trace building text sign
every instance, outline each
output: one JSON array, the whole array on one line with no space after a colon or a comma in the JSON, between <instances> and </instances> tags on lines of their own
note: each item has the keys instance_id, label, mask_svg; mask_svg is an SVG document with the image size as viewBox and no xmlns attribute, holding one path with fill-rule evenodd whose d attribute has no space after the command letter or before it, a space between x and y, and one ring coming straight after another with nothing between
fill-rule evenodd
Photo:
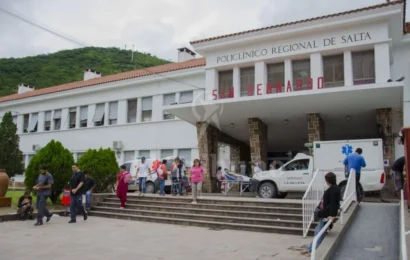
<instances>
[{"instance_id":1,"label":"building text sign","mask_svg":"<svg viewBox=\"0 0 410 260\"><path fill-rule=\"evenodd\" d=\"M221 64L230 62L235 61L261 57L268 57L306 50L310 50L338 45L341 45L372 40L372 38L369 32L361 32L359 33L343 35L335 37L328 37L320 39L316 39L307 41L296 42L288 44L279 45L268 48L255 49L247 51L240 52L222 55L216 57L217 64Z\"/></svg>"}]
</instances>

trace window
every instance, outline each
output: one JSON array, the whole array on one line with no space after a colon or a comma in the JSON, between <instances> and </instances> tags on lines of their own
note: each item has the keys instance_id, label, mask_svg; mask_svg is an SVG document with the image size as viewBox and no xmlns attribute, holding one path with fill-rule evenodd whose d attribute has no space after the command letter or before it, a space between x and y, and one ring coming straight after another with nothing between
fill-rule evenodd
<instances>
[{"instance_id":1,"label":"window","mask_svg":"<svg viewBox=\"0 0 410 260\"><path fill-rule=\"evenodd\" d=\"M17 116L13 116L12 119L14 124L17 125Z\"/></svg>"},{"instance_id":2,"label":"window","mask_svg":"<svg viewBox=\"0 0 410 260\"><path fill-rule=\"evenodd\" d=\"M135 159L135 151L124 151L124 162L130 161Z\"/></svg>"},{"instance_id":3,"label":"window","mask_svg":"<svg viewBox=\"0 0 410 260\"><path fill-rule=\"evenodd\" d=\"M88 118L88 106L83 106L81 107L80 108L80 127L83 128L88 126L88 122L87 124Z\"/></svg>"},{"instance_id":4,"label":"window","mask_svg":"<svg viewBox=\"0 0 410 260\"><path fill-rule=\"evenodd\" d=\"M303 170L307 170L309 167L309 159L301 159L303 160L298 160L291 162L284 167L284 171L292 171Z\"/></svg>"},{"instance_id":5,"label":"window","mask_svg":"<svg viewBox=\"0 0 410 260\"><path fill-rule=\"evenodd\" d=\"M219 93L218 95L220 99L229 98L233 97L234 96L233 89L233 71L231 70L229 71L225 71L219 72L218 77Z\"/></svg>"},{"instance_id":6,"label":"window","mask_svg":"<svg viewBox=\"0 0 410 260\"><path fill-rule=\"evenodd\" d=\"M341 55L329 56L323 58L324 81L325 87L337 87L344 86L344 57L342 53Z\"/></svg>"},{"instance_id":7,"label":"window","mask_svg":"<svg viewBox=\"0 0 410 260\"><path fill-rule=\"evenodd\" d=\"M166 94L165 93L163 102L164 106L168 106L174 103L175 103L175 93L171 93L173 94ZM163 119L166 120L175 119L175 116L170 113L166 111L164 111L163 115Z\"/></svg>"},{"instance_id":8,"label":"window","mask_svg":"<svg viewBox=\"0 0 410 260\"><path fill-rule=\"evenodd\" d=\"M75 108L70 108L69 111L69 127L70 129L75 128L76 128L76 122L77 112L77 108L73 107Z\"/></svg>"},{"instance_id":9,"label":"window","mask_svg":"<svg viewBox=\"0 0 410 260\"><path fill-rule=\"evenodd\" d=\"M93 119L94 125L95 126L103 126L104 124L105 108L105 104L103 103L99 103L101 104L97 104L96 107Z\"/></svg>"},{"instance_id":10,"label":"window","mask_svg":"<svg viewBox=\"0 0 410 260\"><path fill-rule=\"evenodd\" d=\"M180 98L179 103L181 104L188 103L192 103L193 101L193 91L184 91L186 92L181 92L180 94Z\"/></svg>"},{"instance_id":11,"label":"window","mask_svg":"<svg viewBox=\"0 0 410 260\"><path fill-rule=\"evenodd\" d=\"M247 68L241 68L240 71L240 86L241 96L253 96L254 94L255 71L254 67L249 67Z\"/></svg>"},{"instance_id":12,"label":"window","mask_svg":"<svg viewBox=\"0 0 410 260\"><path fill-rule=\"evenodd\" d=\"M308 59L306 60L292 61L293 73L293 86L294 86L293 90L306 90L307 88L308 81L310 78L310 60ZM298 84L301 80L301 89L297 89Z\"/></svg>"},{"instance_id":13,"label":"window","mask_svg":"<svg viewBox=\"0 0 410 260\"><path fill-rule=\"evenodd\" d=\"M38 118L38 113L35 113L31 114L31 117L28 128L28 132L37 132Z\"/></svg>"},{"instance_id":14,"label":"window","mask_svg":"<svg viewBox=\"0 0 410 260\"><path fill-rule=\"evenodd\" d=\"M127 118L127 122L130 123L135 123L137 120L137 99L132 99L134 100L128 100Z\"/></svg>"},{"instance_id":15,"label":"window","mask_svg":"<svg viewBox=\"0 0 410 260\"><path fill-rule=\"evenodd\" d=\"M46 110L45 115L44 130L46 131L50 131L51 129L51 119L52 111L47 111Z\"/></svg>"},{"instance_id":16,"label":"window","mask_svg":"<svg viewBox=\"0 0 410 260\"><path fill-rule=\"evenodd\" d=\"M23 121L23 132L26 133L28 132L29 122L29 114L24 114Z\"/></svg>"},{"instance_id":17,"label":"window","mask_svg":"<svg viewBox=\"0 0 410 260\"><path fill-rule=\"evenodd\" d=\"M28 164L30 164L30 162L32 159L34 155L33 154L29 154L31 155L28 155Z\"/></svg>"},{"instance_id":18,"label":"window","mask_svg":"<svg viewBox=\"0 0 410 260\"><path fill-rule=\"evenodd\" d=\"M276 84L280 83L282 87L282 93L285 88L285 82L284 67L284 63L279 63L277 64L271 64L267 65L267 70L268 78L267 82L271 85L272 89L272 93L276 92L280 92L277 90L276 89Z\"/></svg>"},{"instance_id":19,"label":"window","mask_svg":"<svg viewBox=\"0 0 410 260\"><path fill-rule=\"evenodd\" d=\"M359 52L352 53L353 68L353 72L354 76L353 77L354 85L369 84L375 83L375 69L374 56L374 52L372 49L371 51Z\"/></svg>"},{"instance_id":20,"label":"window","mask_svg":"<svg viewBox=\"0 0 410 260\"><path fill-rule=\"evenodd\" d=\"M62 110L55 110L54 113L54 118L53 116L54 124L54 130L60 130L61 128L61 120Z\"/></svg>"},{"instance_id":21,"label":"window","mask_svg":"<svg viewBox=\"0 0 410 260\"><path fill-rule=\"evenodd\" d=\"M117 124L118 112L118 102L110 102L109 105L109 125L115 125Z\"/></svg>"},{"instance_id":22,"label":"window","mask_svg":"<svg viewBox=\"0 0 410 260\"><path fill-rule=\"evenodd\" d=\"M126 163L124 164L126 168L127 173L128 172L130 172L131 168L131 163Z\"/></svg>"},{"instance_id":23,"label":"window","mask_svg":"<svg viewBox=\"0 0 410 260\"><path fill-rule=\"evenodd\" d=\"M178 156L182 159L184 159L185 163L186 168L187 167L191 166L191 149L179 149L178 152Z\"/></svg>"},{"instance_id":24,"label":"window","mask_svg":"<svg viewBox=\"0 0 410 260\"><path fill-rule=\"evenodd\" d=\"M163 149L165 150L161 150L161 159L164 159L162 158L173 156L173 149Z\"/></svg>"},{"instance_id":25,"label":"window","mask_svg":"<svg viewBox=\"0 0 410 260\"><path fill-rule=\"evenodd\" d=\"M141 117L142 122L148 122L152 120L152 97L146 97L142 98L142 119Z\"/></svg>"},{"instance_id":26,"label":"window","mask_svg":"<svg viewBox=\"0 0 410 260\"><path fill-rule=\"evenodd\" d=\"M150 158L150 150L140 150L139 152L139 156L143 156L147 158Z\"/></svg>"},{"instance_id":27,"label":"window","mask_svg":"<svg viewBox=\"0 0 410 260\"><path fill-rule=\"evenodd\" d=\"M77 162L79 160L84 153L77 153Z\"/></svg>"}]
</instances>

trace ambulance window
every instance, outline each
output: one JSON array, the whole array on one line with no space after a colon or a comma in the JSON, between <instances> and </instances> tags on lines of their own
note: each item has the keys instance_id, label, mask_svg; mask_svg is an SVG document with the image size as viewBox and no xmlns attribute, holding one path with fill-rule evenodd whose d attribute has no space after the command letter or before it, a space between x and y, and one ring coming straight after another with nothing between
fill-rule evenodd
<instances>
[{"instance_id":1,"label":"ambulance window","mask_svg":"<svg viewBox=\"0 0 410 260\"><path fill-rule=\"evenodd\" d=\"M309 166L309 159L304 159L300 160L296 160L288 164L284 167L284 171L290 171L303 170L307 170Z\"/></svg>"}]
</instances>

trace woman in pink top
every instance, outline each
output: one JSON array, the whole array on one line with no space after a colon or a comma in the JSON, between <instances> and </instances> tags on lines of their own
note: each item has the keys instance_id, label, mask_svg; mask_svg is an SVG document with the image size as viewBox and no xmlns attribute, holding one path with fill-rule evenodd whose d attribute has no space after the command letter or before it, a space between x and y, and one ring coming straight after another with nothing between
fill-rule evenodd
<instances>
[{"instance_id":1,"label":"woman in pink top","mask_svg":"<svg viewBox=\"0 0 410 260\"><path fill-rule=\"evenodd\" d=\"M192 187L193 201L192 203L195 204L197 203L197 196L198 192L201 196L202 187L203 177L205 171L203 167L201 165L199 159L195 159L193 162L193 165L190 170L191 176Z\"/></svg>"},{"instance_id":2,"label":"woman in pink top","mask_svg":"<svg viewBox=\"0 0 410 260\"><path fill-rule=\"evenodd\" d=\"M121 203L121 207L119 208L123 209L125 208L125 204L127 200L127 196L128 186L129 180L130 182L132 178L128 171L126 171L126 166L124 165L123 164L120 168L120 172L117 177L117 183L118 181L116 192L117 197L119 198Z\"/></svg>"}]
</instances>

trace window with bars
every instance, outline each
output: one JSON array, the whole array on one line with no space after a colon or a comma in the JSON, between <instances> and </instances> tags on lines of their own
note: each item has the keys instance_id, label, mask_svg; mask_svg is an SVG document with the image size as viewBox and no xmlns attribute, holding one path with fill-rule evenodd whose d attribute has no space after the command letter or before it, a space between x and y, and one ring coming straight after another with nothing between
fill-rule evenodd
<instances>
[{"instance_id":1,"label":"window with bars","mask_svg":"<svg viewBox=\"0 0 410 260\"><path fill-rule=\"evenodd\" d=\"M355 52L352 53L353 71L353 81L354 85L369 84L375 83L375 67L374 50L369 50L371 51Z\"/></svg>"},{"instance_id":2,"label":"window with bars","mask_svg":"<svg viewBox=\"0 0 410 260\"><path fill-rule=\"evenodd\" d=\"M168 106L173 104L174 103L175 103L176 98L176 94L174 93L170 93L172 94L165 94L163 97L163 102L164 106ZM163 114L163 118L164 120L168 120L175 119L175 116L168 112L169 111L164 111Z\"/></svg>"},{"instance_id":3,"label":"window with bars","mask_svg":"<svg viewBox=\"0 0 410 260\"><path fill-rule=\"evenodd\" d=\"M293 90L305 90L308 89L308 82L310 79L311 72L310 65L310 59L308 59L304 60L292 61L293 79ZM299 89L298 89L298 85L300 86Z\"/></svg>"},{"instance_id":4,"label":"window with bars","mask_svg":"<svg viewBox=\"0 0 410 260\"><path fill-rule=\"evenodd\" d=\"M29 122L29 114L24 114L23 119L23 132L26 133L28 132Z\"/></svg>"},{"instance_id":5,"label":"window with bars","mask_svg":"<svg viewBox=\"0 0 410 260\"><path fill-rule=\"evenodd\" d=\"M83 128L87 127L88 125L88 106L81 106L80 109L80 127Z\"/></svg>"},{"instance_id":6,"label":"window with bars","mask_svg":"<svg viewBox=\"0 0 410 260\"><path fill-rule=\"evenodd\" d=\"M164 159L162 158L173 156L173 149L164 149L162 150L161 151L161 159Z\"/></svg>"},{"instance_id":7,"label":"window with bars","mask_svg":"<svg viewBox=\"0 0 410 260\"><path fill-rule=\"evenodd\" d=\"M105 103L101 103L96 105L94 116L93 118L94 126L102 126L104 125L105 109Z\"/></svg>"},{"instance_id":8,"label":"window with bars","mask_svg":"<svg viewBox=\"0 0 410 260\"><path fill-rule=\"evenodd\" d=\"M130 123L135 123L137 120L137 99L132 99L134 100L128 100L127 113L127 122Z\"/></svg>"},{"instance_id":9,"label":"window with bars","mask_svg":"<svg viewBox=\"0 0 410 260\"><path fill-rule=\"evenodd\" d=\"M114 102L110 102L109 105L109 125L115 125L117 124L118 114L118 102L116 101Z\"/></svg>"},{"instance_id":10,"label":"window with bars","mask_svg":"<svg viewBox=\"0 0 410 260\"><path fill-rule=\"evenodd\" d=\"M61 121L62 115L62 111L61 109L59 110L55 110L54 113L53 122L54 120L54 130L61 130Z\"/></svg>"},{"instance_id":11,"label":"window with bars","mask_svg":"<svg viewBox=\"0 0 410 260\"><path fill-rule=\"evenodd\" d=\"M37 132L38 120L38 113L33 113L32 115L31 113L31 117L30 119L28 128L28 132Z\"/></svg>"},{"instance_id":12,"label":"window with bars","mask_svg":"<svg viewBox=\"0 0 410 260\"><path fill-rule=\"evenodd\" d=\"M69 127L70 129L75 128L76 128L76 121L77 113L77 109L75 106L74 108L70 108L69 111Z\"/></svg>"},{"instance_id":13,"label":"window with bars","mask_svg":"<svg viewBox=\"0 0 410 260\"><path fill-rule=\"evenodd\" d=\"M46 111L45 114L44 129L46 131L50 131L51 129L51 121L52 111Z\"/></svg>"},{"instance_id":14,"label":"window with bars","mask_svg":"<svg viewBox=\"0 0 410 260\"><path fill-rule=\"evenodd\" d=\"M17 116L13 116L12 119L14 124L17 125Z\"/></svg>"},{"instance_id":15,"label":"window with bars","mask_svg":"<svg viewBox=\"0 0 410 260\"><path fill-rule=\"evenodd\" d=\"M221 99L227 98L231 98L234 96L233 91L233 70L228 70L230 71L220 71L218 74L218 98Z\"/></svg>"},{"instance_id":16,"label":"window with bars","mask_svg":"<svg viewBox=\"0 0 410 260\"><path fill-rule=\"evenodd\" d=\"M344 58L343 53L339 55L327 56L323 57L323 62L324 80L324 84L326 88L331 87L337 87L344 86Z\"/></svg>"},{"instance_id":17,"label":"window with bars","mask_svg":"<svg viewBox=\"0 0 410 260\"><path fill-rule=\"evenodd\" d=\"M179 157L184 159L185 163L186 168L187 167L190 167L192 163L191 160L191 149L179 149L178 151L178 155Z\"/></svg>"},{"instance_id":18,"label":"window with bars","mask_svg":"<svg viewBox=\"0 0 410 260\"><path fill-rule=\"evenodd\" d=\"M140 150L139 152L139 156L142 156L146 158L150 158L150 150Z\"/></svg>"},{"instance_id":19,"label":"window with bars","mask_svg":"<svg viewBox=\"0 0 410 260\"><path fill-rule=\"evenodd\" d=\"M141 121L144 122L148 122L152 121L152 97L146 97L142 98L142 110Z\"/></svg>"},{"instance_id":20,"label":"window with bars","mask_svg":"<svg viewBox=\"0 0 410 260\"><path fill-rule=\"evenodd\" d=\"M130 161L135 159L135 151L124 151L124 162Z\"/></svg>"},{"instance_id":21,"label":"window with bars","mask_svg":"<svg viewBox=\"0 0 410 260\"><path fill-rule=\"evenodd\" d=\"M277 89L277 84L281 83L282 88L281 89L282 93L286 86L285 85L285 76L284 63L279 63L275 64L268 64L267 67L267 72L268 80L267 78L268 85L273 89L268 91L268 95L271 90L272 93L277 92L279 92L279 89Z\"/></svg>"},{"instance_id":22,"label":"window with bars","mask_svg":"<svg viewBox=\"0 0 410 260\"><path fill-rule=\"evenodd\" d=\"M253 96L254 94L255 73L255 68L253 67L248 67L246 68L241 68L240 71L240 85L241 97L244 96Z\"/></svg>"},{"instance_id":23,"label":"window with bars","mask_svg":"<svg viewBox=\"0 0 410 260\"><path fill-rule=\"evenodd\" d=\"M179 102L180 104L191 103L193 102L193 91L184 91L186 92L181 92L180 95Z\"/></svg>"}]
</instances>

